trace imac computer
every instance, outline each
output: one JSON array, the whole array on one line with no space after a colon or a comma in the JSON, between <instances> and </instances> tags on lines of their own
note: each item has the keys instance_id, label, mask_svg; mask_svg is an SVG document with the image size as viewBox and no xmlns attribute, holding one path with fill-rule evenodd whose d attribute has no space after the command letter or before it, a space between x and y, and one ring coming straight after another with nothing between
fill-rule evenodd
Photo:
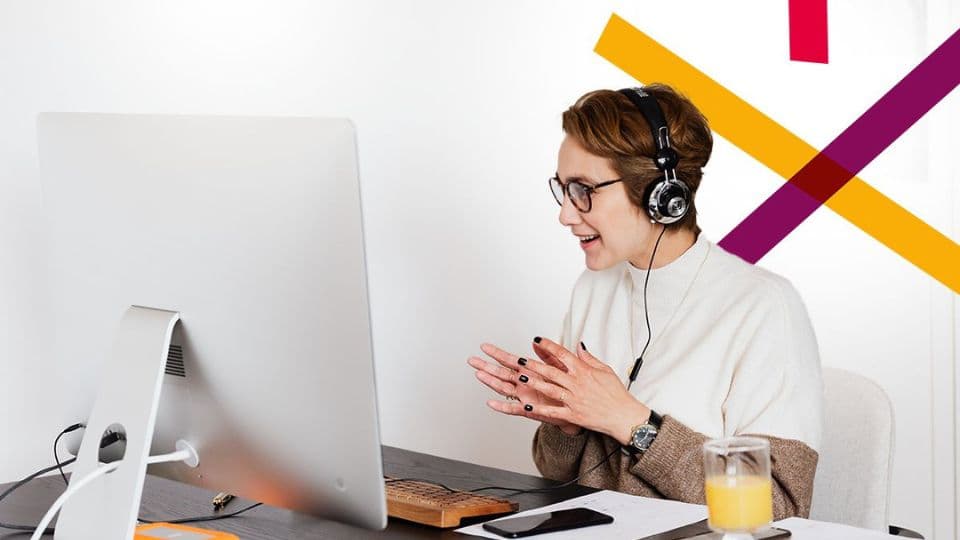
<instances>
[{"instance_id":1,"label":"imac computer","mask_svg":"<svg viewBox=\"0 0 960 540\"><path fill-rule=\"evenodd\" d=\"M38 120L39 151L48 243L52 360L63 386L63 421L87 423L73 478L102 466L97 444L106 430L124 432L127 446L113 471L93 479L63 504L56 538L131 538L149 456L190 448L191 461L151 465L151 473L305 513L378 530L387 524L374 375L355 135L351 122L342 119L42 113Z\"/></svg>"}]
</instances>

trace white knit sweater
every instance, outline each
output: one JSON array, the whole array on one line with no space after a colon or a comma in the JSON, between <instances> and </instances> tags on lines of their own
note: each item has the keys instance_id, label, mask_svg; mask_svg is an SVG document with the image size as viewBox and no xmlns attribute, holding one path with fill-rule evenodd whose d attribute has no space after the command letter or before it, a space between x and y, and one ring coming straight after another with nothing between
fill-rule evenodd
<instances>
[{"instance_id":1,"label":"white knit sweater","mask_svg":"<svg viewBox=\"0 0 960 540\"><path fill-rule=\"evenodd\" d=\"M630 390L639 400L662 415L669 415L693 430L711 438L741 434L756 434L800 441L818 452L822 420L822 386L817 344L806 310L795 289L786 279L743 261L700 235L694 245L672 263L650 271L647 298L653 337L637 379ZM646 271L624 262L604 271L585 271L575 286L562 334L562 343L572 351L583 341L589 351L619 372L625 381L647 338L644 310L643 284Z\"/></svg>"}]
</instances>

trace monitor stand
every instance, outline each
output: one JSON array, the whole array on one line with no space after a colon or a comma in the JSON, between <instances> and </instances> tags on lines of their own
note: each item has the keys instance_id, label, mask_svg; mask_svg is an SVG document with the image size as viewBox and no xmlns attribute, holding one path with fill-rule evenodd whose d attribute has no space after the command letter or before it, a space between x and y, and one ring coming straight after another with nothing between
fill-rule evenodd
<instances>
[{"instance_id":1,"label":"monitor stand","mask_svg":"<svg viewBox=\"0 0 960 540\"><path fill-rule=\"evenodd\" d=\"M108 429L125 433L126 447L122 462L116 470L96 479L65 502L56 526L55 539L60 540L133 539L169 346L180 313L132 305L125 313L118 328L111 355L105 366L104 376L85 430L71 480L81 478L99 467L100 440Z\"/></svg>"}]
</instances>

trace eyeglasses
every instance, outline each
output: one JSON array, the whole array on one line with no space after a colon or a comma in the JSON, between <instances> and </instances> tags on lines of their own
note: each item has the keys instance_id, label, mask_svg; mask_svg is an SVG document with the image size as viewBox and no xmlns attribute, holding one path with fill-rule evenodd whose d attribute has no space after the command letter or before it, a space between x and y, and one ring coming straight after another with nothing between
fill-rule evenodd
<instances>
[{"instance_id":1,"label":"eyeglasses","mask_svg":"<svg viewBox=\"0 0 960 540\"><path fill-rule=\"evenodd\" d=\"M564 184L557 175L555 175L549 179L549 184L552 195L558 204L562 206L563 202L565 196L570 199L576 209L581 212L588 213L592 208L592 193L599 188L621 182L623 178L608 181L596 184L590 185L578 180L572 180Z\"/></svg>"}]
</instances>

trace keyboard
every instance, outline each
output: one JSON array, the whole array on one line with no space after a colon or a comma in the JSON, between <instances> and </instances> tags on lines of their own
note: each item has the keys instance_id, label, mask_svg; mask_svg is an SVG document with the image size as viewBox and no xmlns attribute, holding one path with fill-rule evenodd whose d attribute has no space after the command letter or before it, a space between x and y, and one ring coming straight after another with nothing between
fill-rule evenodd
<instances>
[{"instance_id":1,"label":"keyboard","mask_svg":"<svg viewBox=\"0 0 960 540\"><path fill-rule=\"evenodd\" d=\"M451 491L429 482L412 480L395 480L386 477L385 486L389 516L439 528L459 527L462 518L511 513L518 510L519 504L505 499L457 490Z\"/></svg>"}]
</instances>

